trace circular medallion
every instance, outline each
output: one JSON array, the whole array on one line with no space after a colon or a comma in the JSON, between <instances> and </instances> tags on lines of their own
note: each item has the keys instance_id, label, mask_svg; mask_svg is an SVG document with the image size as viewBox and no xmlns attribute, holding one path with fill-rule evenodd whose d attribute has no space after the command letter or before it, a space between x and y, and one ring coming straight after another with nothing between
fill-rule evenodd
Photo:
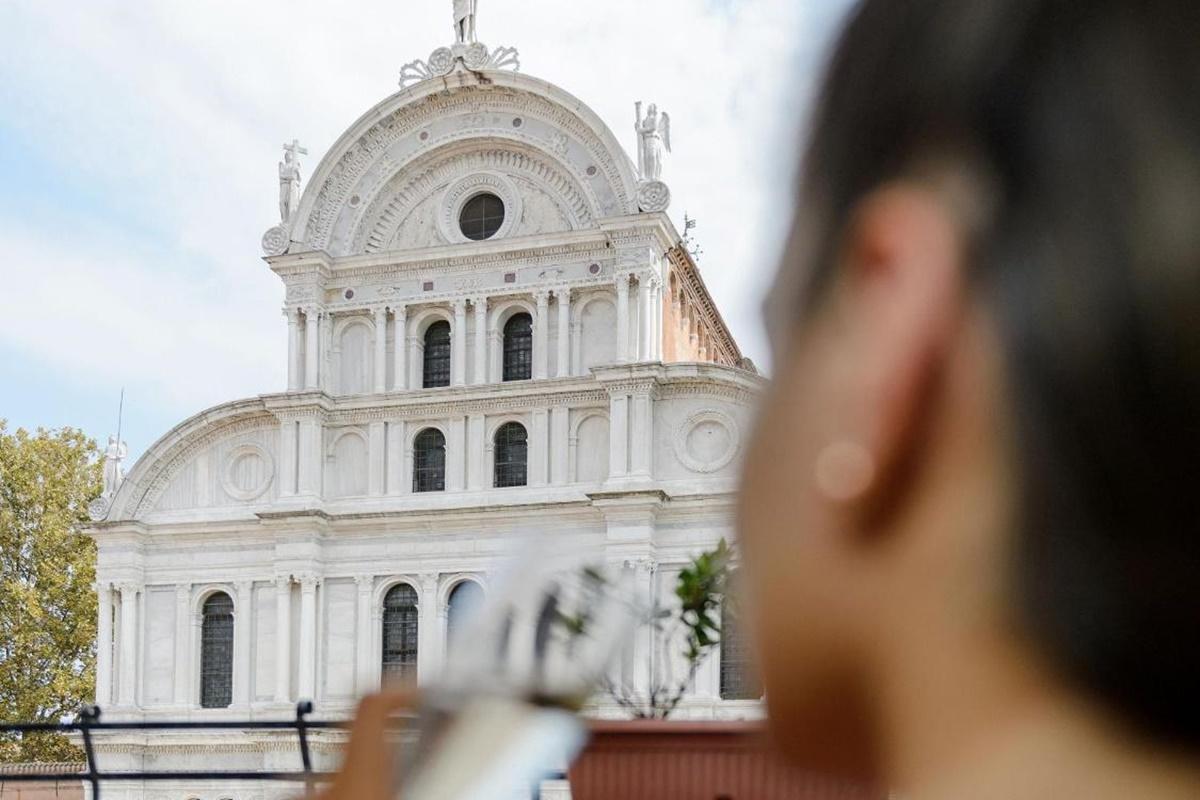
<instances>
[{"instance_id":1,"label":"circular medallion","mask_svg":"<svg viewBox=\"0 0 1200 800\"><path fill-rule=\"evenodd\" d=\"M104 497L96 497L88 506L88 512L92 521L100 521L106 518L110 508L110 501Z\"/></svg>"},{"instance_id":2,"label":"circular medallion","mask_svg":"<svg viewBox=\"0 0 1200 800\"><path fill-rule=\"evenodd\" d=\"M222 475L222 485L227 494L234 499L244 501L254 500L261 496L271 484L274 471L274 462L269 452L259 445L247 443L235 447L227 458Z\"/></svg>"},{"instance_id":3,"label":"circular medallion","mask_svg":"<svg viewBox=\"0 0 1200 800\"><path fill-rule=\"evenodd\" d=\"M475 70L479 70L485 67L488 63L490 54L487 46L479 42L475 42L468 46L463 56L464 63L468 69Z\"/></svg>"},{"instance_id":4,"label":"circular medallion","mask_svg":"<svg viewBox=\"0 0 1200 800\"><path fill-rule=\"evenodd\" d=\"M681 463L691 471L701 473L712 473L724 468L733 460L740 448L740 439L736 421L725 413L713 410L694 413L677 430L674 441L674 450Z\"/></svg>"},{"instance_id":5,"label":"circular medallion","mask_svg":"<svg viewBox=\"0 0 1200 800\"><path fill-rule=\"evenodd\" d=\"M442 47L435 50L430 56L427 63L429 70L431 74L441 76L449 73L453 68L455 60L451 49L447 47Z\"/></svg>"},{"instance_id":6,"label":"circular medallion","mask_svg":"<svg viewBox=\"0 0 1200 800\"><path fill-rule=\"evenodd\" d=\"M276 256L281 255L286 252L289 243L288 238L288 232L285 227L280 224L269 229L264 233L261 243L264 253L269 256Z\"/></svg>"},{"instance_id":7,"label":"circular medallion","mask_svg":"<svg viewBox=\"0 0 1200 800\"><path fill-rule=\"evenodd\" d=\"M669 207L671 198L670 191L666 184L661 181L648 181L640 184L637 195L637 200L640 210L644 212L657 212L664 211Z\"/></svg>"}]
</instances>

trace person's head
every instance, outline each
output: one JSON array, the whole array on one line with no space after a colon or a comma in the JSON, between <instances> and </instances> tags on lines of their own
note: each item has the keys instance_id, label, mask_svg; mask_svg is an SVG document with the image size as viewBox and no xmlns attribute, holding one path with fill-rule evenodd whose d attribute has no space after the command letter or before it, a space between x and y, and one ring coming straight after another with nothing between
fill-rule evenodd
<instances>
[{"instance_id":1,"label":"person's head","mask_svg":"<svg viewBox=\"0 0 1200 800\"><path fill-rule=\"evenodd\" d=\"M1157 741L1200 746L1200 635L1200 488L1200 148L1200 4L1190 0L867 0L856 9L835 51L814 118L792 236L767 308L776 341L775 377L746 464L741 516L743 559L770 711L784 745L838 767L871 768L880 727L877 699L897 672L926 662L932 699L942 677L994 657L1041 665L1064 687Z\"/></svg>"}]
</instances>

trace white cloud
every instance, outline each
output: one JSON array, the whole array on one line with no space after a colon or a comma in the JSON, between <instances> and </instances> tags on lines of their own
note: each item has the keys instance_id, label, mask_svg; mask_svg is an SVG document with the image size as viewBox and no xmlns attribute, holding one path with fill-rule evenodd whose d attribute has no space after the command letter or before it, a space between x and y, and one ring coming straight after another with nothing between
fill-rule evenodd
<instances>
[{"instance_id":1,"label":"white cloud","mask_svg":"<svg viewBox=\"0 0 1200 800\"><path fill-rule=\"evenodd\" d=\"M0 126L29 143L29 155L89 191L63 198L52 222L19 212L20 202L1 202L0 237L6 282L25 291L0 293L0 343L30 353L74 380L137 384L180 417L208 404L281 388L285 358L280 285L258 257L258 238L275 216L275 170L280 144L296 135L309 147L306 175L345 127L392 90L401 63L424 56L450 38L450 0L319 2L314 0L92 1L69 4L14 0L0 40ZM846 0L602 0L480 0L480 38L520 47L524 71L557 83L593 107L630 147L634 100L654 101L672 114L675 151L670 167L675 217L698 217L704 276L745 350L761 363L767 355L757 319L759 296L773 269L776 244L786 223L795 155L795 131L811 89L818 51ZM0 190L12 200L32 187L6 184Z\"/></svg>"}]
</instances>

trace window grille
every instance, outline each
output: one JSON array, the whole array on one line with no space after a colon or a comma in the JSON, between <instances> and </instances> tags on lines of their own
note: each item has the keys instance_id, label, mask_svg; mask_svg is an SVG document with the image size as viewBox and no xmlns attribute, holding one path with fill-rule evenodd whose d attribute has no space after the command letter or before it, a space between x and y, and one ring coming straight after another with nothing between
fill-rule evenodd
<instances>
[{"instance_id":1,"label":"window grille","mask_svg":"<svg viewBox=\"0 0 1200 800\"><path fill-rule=\"evenodd\" d=\"M494 484L497 488L527 486L527 457L528 449L526 428L518 423L506 423L496 432L494 440L495 465L494 476Z\"/></svg>"},{"instance_id":2,"label":"window grille","mask_svg":"<svg viewBox=\"0 0 1200 800\"><path fill-rule=\"evenodd\" d=\"M413 458L413 489L414 493L445 491L445 438L441 431L430 428L418 434L414 441Z\"/></svg>"},{"instance_id":3,"label":"window grille","mask_svg":"<svg viewBox=\"0 0 1200 800\"><path fill-rule=\"evenodd\" d=\"M522 313L514 316L505 324L503 338L503 381L529 380L532 376L533 344L532 320L529 314Z\"/></svg>"},{"instance_id":4,"label":"window grille","mask_svg":"<svg viewBox=\"0 0 1200 800\"><path fill-rule=\"evenodd\" d=\"M426 331L424 338L423 377L423 388L445 387L450 385L451 375L451 327L449 322L442 320L432 324Z\"/></svg>"},{"instance_id":5,"label":"window grille","mask_svg":"<svg viewBox=\"0 0 1200 800\"><path fill-rule=\"evenodd\" d=\"M382 622L382 668L384 679L413 683L417 676L418 634L418 618L417 595L415 589L407 584L399 584L387 592L384 602Z\"/></svg>"},{"instance_id":6,"label":"window grille","mask_svg":"<svg viewBox=\"0 0 1200 800\"><path fill-rule=\"evenodd\" d=\"M721 614L720 669L720 698L729 700L759 699L762 695L762 688L750 658L750 647L733 603L727 599L722 605Z\"/></svg>"},{"instance_id":7,"label":"window grille","mask_svg":"<svg viewBox=\"0 0 1200 800\"><path fill-rule=\"evenodd\" d=\"M206 708L224 708L232 704L232 689L234 620L232 599L226 593L215 593L205 601L202 611L201 644L201 707Z\"/></svg>"}]
</instances>

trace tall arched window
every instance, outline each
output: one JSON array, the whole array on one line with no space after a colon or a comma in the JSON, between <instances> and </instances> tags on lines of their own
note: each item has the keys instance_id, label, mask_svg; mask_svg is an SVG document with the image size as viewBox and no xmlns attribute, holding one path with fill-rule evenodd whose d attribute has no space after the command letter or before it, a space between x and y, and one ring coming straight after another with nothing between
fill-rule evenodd
<instances>
[{"instance_id":1,"label":"tall arched window","mask_svg":"<svg viewBox=\"0 0 1200 800\"><path fill-rule=\"evenodd\" d=\"M721 609L720 674L720 698L728 700L759 699L762 695L762 688L750 658L751 649L734 605L727 597Z\"/></svg>"},{"instance_id":2,"label":"tall arched window","mask_svg":"<svg viewBox=\"0 0 1200 800\"><path fill-rule=\"evenodd\" d=\"M448 640L452 644L461 630L463 625L483 602L483 591L479 584L471 580L465 580L455 586L448 598L447 620Z\"/></svg>"},{"instance_id":3,"label":"tall arched window","mask_svg":"<svg viewBox=\"0 0 1200 800\"><path fill-rule=\"evenodd\" d=\"M382 621L382 669L384 678L411 682L416 679L418 647L418 618L417 595L415 589L407 584L398 584L388 592L384 599Z\"/></svg>"},{"instance_id":4,"label":"tall arched window","mask_svg":"<svg viewBox=\"0 0 1200 800\"><path fill-rule=\"evenodd\" d=\"M224 708L232 704L232 687L234 627L233 602L228 594L218 591L205 600L202 610L201 640L200 691L201 707L206 708Z\"/></svg>"},{"instance_id":5,"label":"tall arched window","mask_svg":"<svg viewBox=\"0 0 1200 800\"><path fill-rule=\"evenodd\" d=\"M423 371L423 388L445 387L450 385L451 373L451 327L448 321L440 320L429 326L425 333L424 340Z\"/></svg>"},{"instance_id":6,"label":"tall arched window","mask_svg":"<svg viewBox=\"0 0 1200 800\"><path fill-rule=\"evenodd\" d=\"M515 422L505 424L498 429L494 438L495 465L494 470L494 486L499 488L523 486L527 485L527 471L528 439L525 427Z\"/></svg>"},{"instance_id":7,"label":"tall arched window","mask_svg":"<svg viewBox=\"0 0 1200 800\"><path fill-rule=\"evenodd\" d=\"M510 318L505 325L503 335L503 381L529 380L532 376L533 346L532 317L526 313L519 313Z\"/></svg>"},{"instance_id":8,"label":"tall arched window","mask_svg":"<svg viewBox=\"0 0 1200 800\"><path fill-rule=\"evenodd\" d=\"M415 438L413 449L413 493L445 491L445 471L446 455L445 438L441 431L434 428L422 430Z\"/></svg>"}]
</instances>

